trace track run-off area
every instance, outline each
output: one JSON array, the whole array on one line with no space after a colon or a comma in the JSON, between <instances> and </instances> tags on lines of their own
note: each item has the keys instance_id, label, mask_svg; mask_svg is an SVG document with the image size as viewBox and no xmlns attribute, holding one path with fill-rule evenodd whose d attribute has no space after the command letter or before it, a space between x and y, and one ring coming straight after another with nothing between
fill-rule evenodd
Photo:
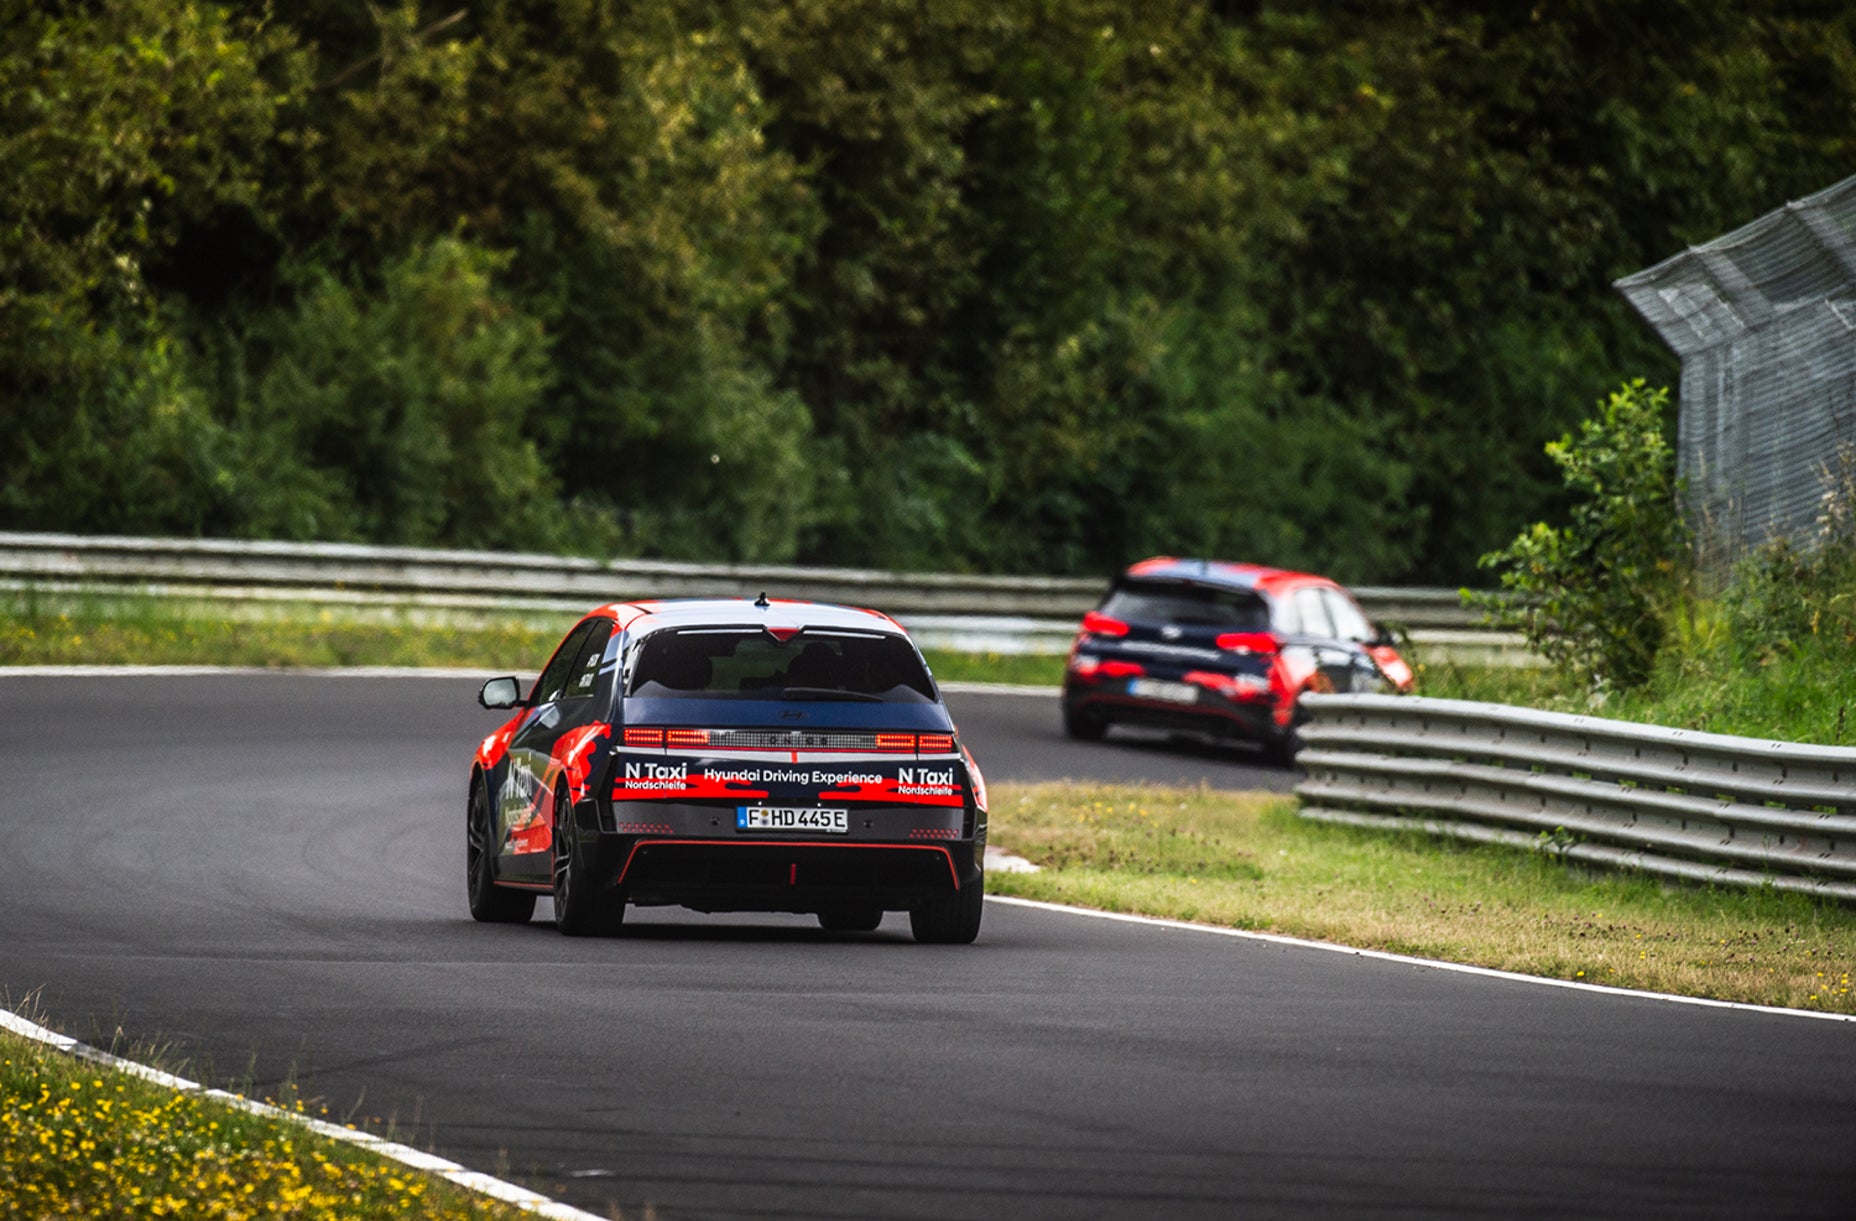
<instances>
[{"instance_id":1,"label":"track run-off area","mask_svg":"<svg viewBox=\"0 0 1856 1221\"><path fill-rule=\"evenodd\" d=\"M463 907L463 791L471 750L497 719L474 705L475 678L291 674L1 676L0 985L7 1001L94 1045L157 1043L198 1077L265 1095L289 1080L335 1115L391 1120L398 1138L603 1216L822 1218L1497 1216L1849 1217L1856 1205L1856 1023L1539 983L1271 940L992 901L973 947L916 946L899 915L871 934L826 934L810 919L635 910L619 939L568 940L547 925L483 927ZM1248 755L1127 738L1090 746L1064 740L1050 696L956 691L948 701L991 780L1119 780L1287 791L1295 777Z\"/></svg>"}]
</instances>

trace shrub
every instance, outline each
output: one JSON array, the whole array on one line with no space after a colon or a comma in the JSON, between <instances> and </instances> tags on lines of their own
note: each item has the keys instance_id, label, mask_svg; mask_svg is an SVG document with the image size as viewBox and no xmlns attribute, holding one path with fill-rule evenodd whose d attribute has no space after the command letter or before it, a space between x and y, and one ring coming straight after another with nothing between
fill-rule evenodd
<instances>
[{"instance_id":1,"label":"shrub","mask_svg":"<svg viewBox=\"0 0 1856 1221\"><path fill-rule=\"evenodd\" d=\"M1643 685L1651 675L1670 615L1686 590L1685 536L1676 507L1674 460L1662 428L1669 392L1638 379L1626 383L1602 402L1600 414L1546 447L1574 498L1570 524L1557 527L1537 521L1505 548L1482 556L1480 566L1496 571L1509 599L1466 596L1490 610L1499 623L1522 630L1530 644L1557 667L1596 685L1627 689Z\"/></svg>"}]
</instances>

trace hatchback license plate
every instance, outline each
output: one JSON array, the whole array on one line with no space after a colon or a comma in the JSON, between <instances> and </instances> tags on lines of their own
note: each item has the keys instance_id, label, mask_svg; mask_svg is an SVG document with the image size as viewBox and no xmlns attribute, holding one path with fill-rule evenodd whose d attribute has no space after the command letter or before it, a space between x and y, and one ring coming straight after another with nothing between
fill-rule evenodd
<instances>
[{"instance_id":1,"label":"hatchback license plate","mask_svg":"<svg viewBox=\"0 0 1856 1221\"><path fill-rule=\"evenodd\" d=\"M1158 700L1173 703L1188 704L1198 702L1199 689L1192 684L1145 678L1130 679L1128 692L1131 697Z\"/></svg>"},{"instance_id":2,"label":"hatchback license plate","mask_svg":"<svg viewBox=\"0 0 1856 1221\"><path fill-rule=\"evenodd\" d=\"M848 830L848 810L842 808L776 807L744 806L737 808L737 829L742 831L819 832L830 834L845 834Z\"/></svg>"}]
</instances>

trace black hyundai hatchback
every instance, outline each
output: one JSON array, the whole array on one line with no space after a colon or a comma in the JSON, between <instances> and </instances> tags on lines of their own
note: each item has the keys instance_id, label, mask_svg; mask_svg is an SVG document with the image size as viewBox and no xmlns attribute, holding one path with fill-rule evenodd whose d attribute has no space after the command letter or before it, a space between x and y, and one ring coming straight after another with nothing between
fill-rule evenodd
<instances>
[{"instance_id":1,"label":"black hyundai hatchback","mask_svg":"<svg viewBox=\"0 0 1856 1221\"><path fill-rule=\"evenodd\" d=\"M556 926L568 934L616 932L630 906L680 905L704 912L753 911L812 913L826 930L875 930L889 911L906 911L917 941L962 944L974 941L982 919L987 808L985 784L916 648L898 623L874 611L765 597L647 601L597 607L573 628L525 697L515 676L489 680L479 702L515 714L480 743L471 767L466 814L466 880L470 911L481 922L524 922L539 895L551 895Z\"/></svg>"},{"instance_id":2,"label":"black hyundai hatchback","mask_svg":"<svg viewBox=\"0 0 1856 1221\"><path fill-rule=\"evenodd\" d=\"M1097 609L1085 614L1065 671L1062 706L1066 733L1093 741L1118 724L1255 742L1278 761L1289 763L1300 748L1301 696L1306 692L1411 690L1413 674L1385 633L1373 625L1347 590L1326 577L1248 564L1157 556L1133 565L1118 577Z\"/></svg>"}]
</instances>

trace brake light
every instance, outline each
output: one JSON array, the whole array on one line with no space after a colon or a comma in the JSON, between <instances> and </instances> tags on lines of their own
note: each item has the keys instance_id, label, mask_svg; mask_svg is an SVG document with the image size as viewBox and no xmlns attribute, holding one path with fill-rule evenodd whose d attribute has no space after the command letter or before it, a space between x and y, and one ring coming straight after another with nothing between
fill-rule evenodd
<instances>
[{"instance_id":1,"label":"brake light","mask_svg":"<svg viewBox=\"0 0 1856 1221\"><path fill-rule=\"evenodd\" d=\"M1208 671L1189 671L1183 677L1184 681L1212 690L1230 701L1261 698L1269 692L1269 684L1264 678L1248 675L1229 675Z\"/></svg>"},{"instance_id":2,"label":"brake light","mask_svg":"<svg viewBox=\"0 0 1856 1221\"><path fill-rule=\"evenodd\" d=\"M1144 667L1140 663L1120 660L1104 660L1098 664L1096 674L1106 678L1121 678L1139 676L1145 673Z\"/></svg>"},{"instance_id":3,"label":"brake light","mask_svg":"<svg viewBox=\"0 0 1856 1221\"><path fill-rule=\"evenodd\" d=\"M1183 681L1210 689L1222 695L1229 696L1235 691L1235 682L1230 676L1206 671L1190 671L1183 675Z\"/></svg>"},{"instance_id":4,"label":"brake light","mask_svg":"<svg viewBox=\"0 0 1856 1221\"><path fill-rule=\"evenodd\" d=\"M660 728L629 728L624 729L623 738L624 744L629 747L662 747L664 743L664 730Z\"/></svg>"},{"instance_id":5,"label":"brake light","mask_svg":"<svg viewBox=\"0 0 1856 1221\"><path fill-rule=\"evenodd\" d=\"M898 733L877 733L874 738L875 749L886 751L913 751L916 747L916 738L914 734Z\"/></svg>"},{"instance_id":6,"label":"brake light","mask_svg":"<svg viewBox=\"0 0 1856 1221\"><path fill-rule=\"evenodd\" d=\"M709 731L704 729L670 729L665 732L665 743L668 748L673 749L708 746L710 739Z\"/></svg>"},{"instance_id":7,"label":"brake light","mask_svg":"<svg viewBox=\"0 0 1856 1221\"><path fill-rule=\"evenodd\" d=\"M1232 652L1265 655L1274 655L1280 652L1281 642L1272 632L1232 632L1222 634L1216 638L1216 643L1219 648Z\"/></svg>"},{"instance_id":8,"label":"brake light","mask_svg":"<svg viewBox=\"0 0 1856 1221\"><path fill-rule=\"evenodd\" d=\"M919 749L921 753L951 753L954 749L954 739L953 735L931 734L924 734L919 736Z\"/></svg>"},{"instance_id":9,"label":"brake light","mask_svg":"<svg viewBox=\"0 0 1856 1221\"><path fill-rule=\"evenodd\" d=\"M1085 614L1082 621L1082 629L1086 632L1105 636L1120 637L1126 636L1130 630L1128 624L1096 611L1090 611Z\"/></svg>"}]
</instances>

